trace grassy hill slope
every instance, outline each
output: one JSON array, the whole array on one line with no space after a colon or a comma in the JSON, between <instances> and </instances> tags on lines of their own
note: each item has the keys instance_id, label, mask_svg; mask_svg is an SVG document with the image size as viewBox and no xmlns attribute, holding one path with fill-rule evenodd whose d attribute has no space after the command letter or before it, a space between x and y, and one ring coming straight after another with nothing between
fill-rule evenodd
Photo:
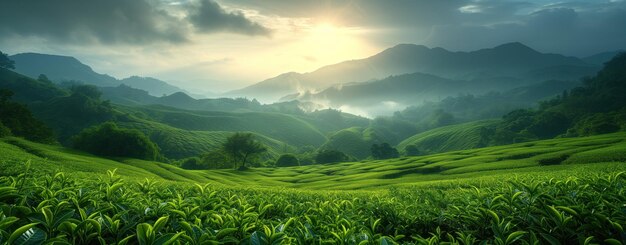
<instances>
[{"instance_id":1,"label":"grassy hill slope","mask_svg":"<svg viewBox=\"0 0 626 245\"><path fill-rule=\"evenodd\" d=\"M584 175L595 172L618 171L626 171L626 132L589 137L557 139L451 152L417 157L407 157L394 159L282 168L257 168L246 171L226 170L190 171L164 164L127 159L111 160L99 158L56 146L42 145L15 138L5 138L0 141L0 167L3 175L16 174L23 170L22 164L30 159L36 171L52 173L57 170L88 175L95 173L103 174L108 170L117 168L120 175L136 178L150 178L166 180L217 183L232 185L274 186L312 189L340 189L344 190L382 188L393 186L420 185L461 181L479 185L485 180L503 178L510 179L513 175L531 176L548 172L556 178Z\"/></svg>"},{"instance_id":2,"label":"grassy hill slope","mask_svg":"<svg viewBox=\"0 0 626 245\"><path fill-rule=\"evenodd\" d=\"M225 139L236 132L218 131L204 131L188 130L177 128L164 124L147 120L134 118L131 120L117 122L121 126L127 128L137 129L145 134L161 148L161 153L169 158L177 159L195 156L217 149L227 140ZM294 147L281 141L253 132L258 140L268 148L264 158L269 158L276 159L282 153L295 151Z\"/></svg>"},{"instance_id":3,"label":"grassy hill slope","mask_svg":"<svg viewBox=\"0 0 626 245\"><path fill-rule=\"evenodd\" d=\"M264 112L257 112L239 113L208 111L188 111L160 106L126 107L118 107L121 111L177 128L192 131L249 131L268 136L294 146L319 146L327 139L322 133L309 123L303 120L293 116L285 114Z\"/></svg>"},{"instance_id":4,"label":"grassy hill slope","mask_svg":"<svg viewBox=\"0 0 626 245\"><path fill-rule=\"evenodd\" d=\"M401 151L410 145L414 145L421 151L427 154L438 153L457 150L471 149L486 146L488 138L484 133L495 126L498 120L484 120L482 121L478 121L442 127L417 134L400 142L397 147Z\"/></svg>"}]
</instances>

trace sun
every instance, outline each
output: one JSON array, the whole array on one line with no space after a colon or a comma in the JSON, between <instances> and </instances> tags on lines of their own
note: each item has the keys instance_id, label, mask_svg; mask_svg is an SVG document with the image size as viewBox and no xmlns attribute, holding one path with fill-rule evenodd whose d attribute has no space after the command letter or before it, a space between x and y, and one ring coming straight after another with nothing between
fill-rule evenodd
<instances>
[{"instance_id":1,"label":"sun","mask_svg":"<svg viewBox=\"0 0 626 245\"><path fill-rule=\"evenodd\" d=\"M315 34L322 35L329 34L333 34L338 32L341 30L337 26L331 23L327 22L323 22L314 27L312 31Z\"/></svg>"}]
</instances>

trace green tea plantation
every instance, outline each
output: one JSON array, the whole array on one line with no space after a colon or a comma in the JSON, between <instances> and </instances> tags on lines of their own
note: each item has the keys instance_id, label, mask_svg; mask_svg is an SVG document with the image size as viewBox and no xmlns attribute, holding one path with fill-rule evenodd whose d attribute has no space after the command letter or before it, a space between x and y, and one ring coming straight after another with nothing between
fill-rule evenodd
<instances>
[{"instance_id":1,"label":"green tea plantation","mask_svg":"<svg viewBox=\"0 0 626 245\"><path fill-rule=\"evenodd\" d=\"M248 171L225 170L203 171L189 171L155 163L127 159L107 160L71 151L9 138L0 143L3 154L0 181L0 244L593 244L625 244L626 236L623 228L626 224L626 147L624 133L583 138L559 139L398 159L282 168L252 169Z\"/></svg>"}]
</instances>

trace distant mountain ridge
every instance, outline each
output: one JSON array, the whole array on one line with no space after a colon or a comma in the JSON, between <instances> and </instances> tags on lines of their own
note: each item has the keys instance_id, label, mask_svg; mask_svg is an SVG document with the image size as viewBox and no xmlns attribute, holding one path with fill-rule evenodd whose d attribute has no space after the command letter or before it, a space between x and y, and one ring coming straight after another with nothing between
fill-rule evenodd
<instances>
[{"instance_id":1,"label":"distant mountain ridge","mask_svg":"<svg viewBox=\"0 0 626 245\"><path fill-rule=\"evenodd\" d=\"M105 74L96 73L92 68L84 64L74 57L67 56L33 53L23 53L14 55L8 57L15 62L15 71L19 73L36 79L40 74L44 74L51 80L56 82L69 81L77 81L100 86L114 86L119 84L116 78Z\"/></svg>"},{"instance_id":2,"label":"distant mountain ridge","mask_svg":"<svg viewBox=\"0 0 626 245\"><path fill-rule=\"evenodd\" d=\"M80 82L101 87L110 87L125 84L131 87L144 90L154 96L159 96L166 95L178 92L186 92L185 90L155 78L145 77L133 76L119 80L106 74L102 74L95 72L92 68L73 57L67 56L33 53L22 53L8 57L15 62L15 71L19 73L36 79L40 74L44 74L51 80L58 83L68 81Z\"/></svg>"},{"instance_id":3,"label":"distant mountain ridge","mask_svg":"<svg viewBox=\"0 0 626 245\"><path fill-rule=\"evenodd\" d=\"M422 73L437 76L445 79L473 81L482 80L492 80L495 84L515 80L517 87L549 79L568 80L578 79L580 75L590 75L599 70L600 66L594 63L587 62L579 58L560 55L542 53L518 42L501 45L491 48L467 52L454 52L441 48L429 48L423 45L405 44L396 45L368 58L348 61L322 67L310 73L286 73L263 81L239 90L231 91L228 95L260 99L264 101L278 99L286 95L308 91L320 91L334 85L369 81L383 79L390 76L414 73ZM580 70L580 73L562 72L567 70Z\"/></svg>"}]
</instances>

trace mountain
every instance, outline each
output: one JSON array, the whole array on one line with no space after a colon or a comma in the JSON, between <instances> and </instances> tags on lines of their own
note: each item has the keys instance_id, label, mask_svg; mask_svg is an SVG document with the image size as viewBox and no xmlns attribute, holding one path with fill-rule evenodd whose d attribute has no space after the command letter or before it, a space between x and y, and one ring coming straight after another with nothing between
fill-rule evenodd
<instances>
[{"instance_id":1,"label":"mountain","mask_svg":"<svg viewBox=\"0 0 626 245\"><path fill-rule=\"evenodd\" d=\"M178 87L172 85L166 82L150 77L146 77L133 76L119 80L119 83L127 85L131 87L147 91L151 95L156 96L160 96L172 94L178 92L186 92L186 91Z\"/></svg>"},{"instance_id":2,"label":"mountain","mask_svg":"<svg viewBox=\"0 0 626 245\"><path fill-rule=\"evenodd\" d=\"M68 95L68 92L47 81L39 81L7 69L0 68L0 89L8 89L14 93L12 99L16 101L22 103L44 102L56 97Z\"/></svg>"},{"instance_id":3,"label":"mountain","mask_svg":"<svg viewBox=\"0 0 626 245\"><path fill-rule=\"evenodd\" d=\"M155 78L145 77L133 76L120 80L106 74L102 74L95 72L92 68L73 57L67 56L54 55L34 53L23 53L10 56L9 58L15 62L15 71L19 73L36 79L40 74L44 74L51 80L58 83L69 81L79 82L104 87L117 86L121 84L125 84L131 87L141 89L146 91L153 96L160 96L177 92L185 92L182 89Z\"/></svg>"},{"instance_id":4,"label":"mountain","mask_svg":"<svg viewBox=\"0 0 626 245\"><path fill-rule=\"evenodd\" d=\"M114 86L120 84L115 78L105 74L96 73L92 68L82 63L74 57L34 53L23 53L10 56L9 58L15 62L15 71L19 73L36 79L40 74L44 74L51 80L56 82L71 81L78 81L99 86Z\"/></svg>"},{"instance_id":5,"label":"mountain","mask_svg":"<svg viewBox=\"0 0 626 245\"><path fill-rule=\"evenodd\" d=\"M102 94L103 98L117 104L130 106L147 105L157 104L181 109L192 110L215 111L261 111L261 104L256 101L252 101L241 98L234 99L230 98L206 99L196 99L192 97L184 92L177 92L159 97L151 95L147 91L131 87L125 84L114 87L101 87Z\"/></svg>"},{"instance_id":6,"label":"mountain","mask_svg":"<svg viewBox=\"0 0 626 245\"><path fill-rule=\"evenodd\" d=\"M103 98L117 104L126 105L141 105L154 104L158 97L150 95L147 91L140 89L134 88L124 84L114 87L101 87L99 88L102 93Z\"/></svg>"},{"instance_id":7,"label":"mountain","mask_svg":"<svg viewBox=\"0 0 626 245\"><path fill-rule=\"evenodd\" d=\"M604 52L589 56L582 58L585 61L592 64L601 65L609 61L618 54L622 52L624 52L624 50L618 50L614 51Z\"/></svg>"},{"instance_id":8,"label":"mountain","mask_svg":"<svg viewBox=\"0 0 626 245\"><path fill-rule=\"evenodd\" d=\"M447 79L432 75L421 73L414 73L388 77L381 80L343 85L339 85L328 88L318 93L307 93L296 98L300 100L311 101L319 100L328 102L330 106L339 107L343 105L358 106L372 106L382 102L408 105L416 101L433 100L439 100L447 96L454 95L463 92L467 93L478 92L483 88L467 81Z\"/></svg>"},{"instance_id":9,"label":"mountain","mask_svg":"<svg viewBox=\"0 0 626 245\"><path fill-rule=\"evenodd\" d=\"M318 92L333 85L378 80L394 75L413 73L424 73L447 79L472 81L489 80L494 84L514 81L515 85L519 86L550 79L565 80L578 79L580 74L573 74L563 71L568 70L584 70L583 75L590 75L599 70L599 66L574 57L567 57L562 55L542 53L520 43L514 42L505 44L492 48L466 52L454 52L439 48L430 48L421 45L407 44L400 44L368 58L343 62L323 67L309 73L286 73L239 90L231 91L228 95L256 98L265 101L278 99L286 95L308 91Z\"/></svg>"},{"instance_id":10,"label":"mountain","mask_svg":"<svg viewBox=\"0 0 626 245\"><path fill-rule=\"evenodd\" d=\"M349 84L341 86L334 86L317 93L308 93L280 98L285 100L315 101L319 103L323 103L336 108L342 108L348 112L352 109L358 108L354 113L361 111L366 112L368 116L390 115L394 111L401 110L408 106L420 105L427 102L437 102L452 96L472 94L473 95L482 95L488 93L499 92L502 102L506 104L512 102L519 106L527 107L540 100L559 94L565 90L575 87L579 83L568 81L552 80L520 86L515 86L515 82L520 80L512 80L505 82L500 82L488 79L474 81L452 80L432 75L420 73L414 73L388 77L378 81Z\"/></svg>"}]
</instances>

